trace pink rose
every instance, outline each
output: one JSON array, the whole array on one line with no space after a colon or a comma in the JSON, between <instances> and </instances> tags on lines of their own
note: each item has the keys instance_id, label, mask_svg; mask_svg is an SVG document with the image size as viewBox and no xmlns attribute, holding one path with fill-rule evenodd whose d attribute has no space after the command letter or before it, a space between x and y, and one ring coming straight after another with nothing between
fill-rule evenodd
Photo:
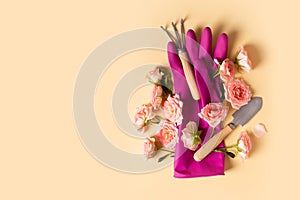
<instances>
[{"instance_id":1,"label":"pink rose","mask_svg":"<svg viewBox=\"0 0 300 200\"><path fill-rule=\"evenodd\" d=\"M235 79L231 81L229 81L224 85L225 89L225 97L227 101L231 103L231 104L234 109L238 109L242 106L247 104L250 101L252 94L248 85L245 84L243 80L239 79Z\"/></svg>"},{"instance_id":2,"label":"pink rose","mask_svg":"<svg viewBox=\"0 0 300 200\"><path fill-rule=\"evenodd\" d=\"M170 120L165 120L165 121L162 128L159 133L160 142L161 142L164 147L169 148L171 149L175 147L175 146L178 141L178 129L173 122L168 121Z\"/></svg>"},{"instance_id":3,"label":"pink rose","mask_svg":"<svg viewBox=\"0 0 300 200\"><path fill-rule=\"evenodd\" d=\"M183 116L182 115L182 108L183 104L178 95L176 93L176 95L172 97L173 96L168 96L168 97L164 103L162 107L165 114L165 117L169 120L174 123L178 123L176 124L179 125L182 123Z\"/></svg>"},{"instance_id":4,"label":"pink rose","mask_svg":"<svg viewBox=\"0 0 300 200\"><path fill-rule=\"evenodd\" d=\"M149 120L151 120L154 116L152 112L153 108L151 105L142 105L136 109L136 112L134 118L134 124L137 129L141 132L143 133L145 130L145 128L148 124Z\"/></svg>"},{"instance_id":5,"label":"pink rose","mask_svg":"<svg viewBox=\"0 0 300 200\"><path fill-rule=\"evenodd\" d=\"M251 140L250 139L249 134L248 136L247 132L241 132L238 138L238 153L244 160L248 157L249 153L252 148Z\"/></svg>"},{"instance_id":6,"label":"pink rose","mask_svg":"<svg viewBox=\"0 0 300 200\"><path fill-rule=\"evenodd\" d=\"M149 72L148 73L146 76L146 77L148 80L149 81L153 83L158 83L162 78L162 73L161 75L160 71L158 67L155 68L155 69Z\"/></svg>"},{"instance_id":7,"label":"pink rose","mask_svg":"<svg viewBox=\"0 0 300 200\"><path fill-rule=\"evenodd\" d=\"M200 113L198 113L199 117L205 120L211 127L215 128L220 122L224 120L227 114L228 110L228 106L226 106L221 103L209 103L204 107L202 108Z\"/></svg>"},{"instance_id":8,"label":"pink rose","mask_svg":"<svg viewBox=\"0 0 300 200\"><path fill-rule=\"evenodd\" d=\"M223 82L226 82L233 79L235 75L235 65L232 61L227 58L222 62L222 64L220 66L220 77Z\"/></svg>"},{"instance_id":9,"label":"pink rose","mask_svg":"<svg viewBox=\"0 0 300 200\"><path fill-rule=\"evenodd\" d=\"M153 157L153 155L154 155L156 151L155 138L151 137L150 137L144 140L144 155L145 155L147 159L151 157Z\"/></svg>"},{"instance_id":10,"label":"pink rose","mask_svg":"<svg viewBox=\"0 0 300 200\"><path fill-rule=\"evenodd\" d=\"M243 46L241 46L238 51L236 58L236 62L240 68L241 67L244 71L249 72L252 68L252 63L248 56L248 54L246 50L245 50Z\"/></svg>"},{"instance_id":11,"label":"pink rose","mask_svg":"<svg viewBox=\"0 0 300 200\"><path fill-rule=\"evenodd\" d=\"M152 105L155 110L159 108L162 102L162 97L163 91L161 86L157 85L153 85L153 86L150 96L150 101Z\"/></svg>"}]
</instances>

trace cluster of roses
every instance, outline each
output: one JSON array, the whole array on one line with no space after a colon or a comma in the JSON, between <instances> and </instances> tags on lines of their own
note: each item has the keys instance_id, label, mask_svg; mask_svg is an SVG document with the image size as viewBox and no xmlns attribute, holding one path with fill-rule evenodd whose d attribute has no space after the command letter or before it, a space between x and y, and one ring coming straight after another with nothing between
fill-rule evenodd
<instances>
[{"instance_id":1,"label":"cluster of roses","mask_svg":"<svg viewBox=\"0 0 300 200\"><path fill-rule=\"evenodd\" d=\"M144 140L144 155L148 158L152 157L159 149L173 149L178 141L178 130L177 126L182 123L182 103L178 95L174 94L166 85L167 76L165 76L161 67L157 67L147 74L147 79L153 84L150 96L150 102L137 108L134 119L134 123L136 127L143 134L151 123L161 124L161 129L154 135ZM246 104L251 100L252 94L248 85L240 78L235 78L236 69L240 69L249 72L252 68L252 63L248 56L247 51L241 46L236 55L234 62L227 58L220 64L216 59L215 61L218 65L218 69L213 76L215 77L219 75L223 83L225 96L226 101L230 103L233 109L237 109ZM229 108L225 103L218 103L212 102L202 108L198 116L206 121L213 129L226 118ZM234 151L240 155L243 159L247 158L252 147L251 141L248 133L245 131L239 134L236 144L227 147L214 149L217 152L221 152L232 157L235 157ZM190 121L182 131L181 139L185 148L195 151L202 141L200 137L201 131L198 130L198 126L196 122ZM263 125L259 124L254 127L254 135L258 137L262 136L266 131ZM163 116L160 116L158 111L162 111Z\"/></svg>"},{"instance_id":2,"label":"cluster of roses","mask_svg":"<svg viewBox=\"0 0 300 200\"><path fill-rule=\"evenodd\" d=\"M242 132L238 135L237 143L233 145L222 148L217 148L216 147L215 152L221 152L232 157L235 157L235 154L231 152L234 148L240 156L244 159L246 159L247 158L252 147L251 141L249 136L246 131ZM183 142L185 147L193 151L195 151L199 144L201 144L201 140L199 136L201 133L201 131L198 131L198 127L195 122L191 121L187 123L186 128L182 130L182 134L183 133L181 138ZM230 153L229 149L231 149Z\"/></svg>"},{"instance_id":3,"label":"cluster of roses","mask_svg":"<svg viewBox=\"0 0 300 200\"><path fill-rule=\"evenodd\" d=\"M218 65L218 69L213 76L215 77L219 75L223 83L225 94L225 98L231 105L233 109L238 109L242 106L247 104L251 100L252 94L249 87L243 80L239 78L235 78L236 69L241 69L248 72L252 69L252 63L248 56L247 51L242 47L240 47L236 55L234 62L228 58L224 60L221 64L216 60L215 61ZM198 113L199 117L205 120L213 129L225 119L227 115L229 108L225 103L210 103L203 107L200 113ZM185 147L191 150L195 151L199 144L201 144L201 140L200 137L201 131L198 131L198 127L195 122L191 121L186 126L186 128L182 130L182 136L181 138L183 142ZM252 147L251 143L250 138L246 132L242 132L239 136L236 144L225 148L216 149L216 151L223 152L232 157L236 156L226 150L235 148L240 156L244 159L246 159Z\"/></svg>"},{"instance_id":4,"label":"cluster of roses","mask_svg":"<svg viewBox=\"0 0 300 200\"><path fill-rule=\"evenodd\" d=\"M150 102L141 106L137 108L134 118L134 124L138 131L144 133L150 124L156 124L161 123L161 129L154 135L145 139L144 142L144 153L147 159L154 155L156 151L162 148L173 149L178 141L178 130L177 126L181 124L183 119L182 114L182 108L183 104L178 95L173 95L171 90L170 90L162 84L164 75L160 68L156 67L154 70L149 72L147 76L148 80L153 84L152 89L150 95ZM162 113L163 116L159 115Z\"/></svg>"},{"instance_id":5,"label":"cluster of roses","mask_svg":"<svg viewBox=\"0 0 300 200\"><path fill-rule=\"evenodd\" d=\"M241 69L249 73L252 68L252 63L248 56L247 52L242 45L238 51L235 58L234 63L228 58L223 61L221 66L216 59L215 61L218 65L219 72L220 78L223 82L225 93L225 98L231 105L233 109L238 109L242 106L247 104L251 99L252 95L251 91L249 87L243 80L239 78L235 78L235 71L237 65L237 69ZM215 150L223 152L234 157L236 154L228 154L228 149L234 149L243 159L247 158L252 147L251 141L249 136L246 131L239 133L236 145L234 145L218 149Z\"/></svg>"},{"instance_id":6,"label":"cluster of roses","mask_svg":"<svg viewBox=\"0 0 300 200\"><path fill-rule=\"evenodd\" d=\"M235 61L233 62L228 58L224 60L220 65L216 59L215 62L219 65L218 70L215 75L215 76L219 74L224 86L225 92L225 98L229 103L230 101L231 105L234 109L238 109L242 106L247 104L250 100L252 96L252 95L251 91L249 87L243 80L239 78L235 78L235 75L236 67L245 71L249 73L252 68L252 63L248 56L248 54L246 50L242 47L240 47L235 58Z\"/></svg>"}]
</instances>

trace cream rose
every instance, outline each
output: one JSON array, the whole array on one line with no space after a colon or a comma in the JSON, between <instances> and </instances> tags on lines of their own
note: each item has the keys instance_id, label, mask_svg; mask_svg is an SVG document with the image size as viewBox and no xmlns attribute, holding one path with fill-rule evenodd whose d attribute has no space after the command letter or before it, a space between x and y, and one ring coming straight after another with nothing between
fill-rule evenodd
<instances>
[{"instance_id":1,"label":"cream rose","mask_svg":"<svg viewBox=\"0 0 300 200\"><path fill-rule=\"evenodd\" d=\"M196 123L197 122L191 121L187 123L186 127L182 130L182 134L181 139L183 141L184 145L184 147L189 149L193 151L195 151L198 146L201 142L201 140L199 136L198 127Z\"/></svg>"},{"instance_id":2,"label":"cream rose","mask_svg":"<svg viewBox=\"0 0 300 200\"><path fill-rule=\"evenodd\" d=\"M156 110L160 107L162 102L162 98L163 90L161 86L157 85L153 85L150 96L150 101L154 109Z\"/></svg>"},{"instance_id":3,"label":"cream rose","mask_svg":"<svg viewBox=\"0 0 300 200\"><path fill-rule=\"evenodd\" d=\"M227 58L222 62L222 64L220 66L220 77L223 82L225 82L229 81L233 79L235 75L235 65L232 61Z\"/></svg>"},{"instance_id":4,"label":"cream rose","mask_svg":"<svg viewBox=\"0 0 300 200\"><path fill-rule=\"evenodd\" d=\"M153 112L153 107L150 105L142 105L136 109L136 112L134 118L134 124L137 129L138 130L144 134L145 128L148 124L149 120L150 120L154 117Z\"/></svg>"},{"instance_id":5,"label":"cream rose","mask_svg":"<svg viewBox=\"0 0 300 200\"><path fill-rule=\"evenodd\" d=\"M161 75L160 71L158 67L155 68L155 69L149 72L148 73L146 76L146 77L148 80L149 81L153 83L158 83L162 78L162 73Z\"/></svg>"},{"instance_id":6,"label":"cream rose","mask_svg":"<svg viewBox=\"0 0 300 200\"><path fill-rule=\"evenodd\" d=\"M173 122L169 121L170 120L165 120L165 121L162 128L159 133L160 142L161 142L164 147L169 148L171 149L175 147L175 146L178 141L178 129Z\"/></svg>"},{"instance_id":7,"label":"cream rose","mask_svg":"<svg viewBox=\"0 0 300 200\"><path fill-rule=\"evenodd\" d=\"M245 50L243 46L241 46L238 51L235 62L237 63L239 67L243 69L244 71L249 72L252 68L252 63L248 56L248 54L246 50Z\"/></svg>"},{"instance_id":8,"label":"cream rose","mask_svg":"<svg viewBox=\"0 0 300 200\"><path fill-rule=\"evenodd\" d=\"M164 112L166 118L172 122L174 123L178 123L176 124L179 125L182 123L183 116L182 115L182 108L183 104L178 95L176 93L176 95L172 97L173 96L167 96L169 97L165 100L163 105L162 108Z\"/></svg>"},{"instance_id":9,"label":"cream rose","mask_svg":"<svg viewBox=\"0 0 300 200\"><path fill-rule=\"evenodd\" d=\"M156 151L155 138L151 137L146 139L145 138L144 143L143 150L144 154L147 159L151 157L153 157L153 155L154 155Z\"/></svg>"}]
</instances>

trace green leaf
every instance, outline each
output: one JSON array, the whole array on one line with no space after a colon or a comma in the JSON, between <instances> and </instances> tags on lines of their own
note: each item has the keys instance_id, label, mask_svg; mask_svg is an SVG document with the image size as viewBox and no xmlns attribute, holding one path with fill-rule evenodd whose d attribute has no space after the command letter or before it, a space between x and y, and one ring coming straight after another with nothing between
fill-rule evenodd
<instances>
[{"instance_id":1,"label":"green leaf","mask_svg":"<svg viewBox=\"0 0 300 200\"><path fill-rule=\"evenodd\" d=\"M163 90L164 93L168 95L165 96L172 95L173 95L173 94L172 90L165 86L164 87L164 82L161 86Z\"/></svg>"},{"instance_id":2,"label":"green leaf","mask_svg":"<svg viewBox=\"0 0 300 200\"><path fill-rule=\"evenodd\" d=\"M202 134L203 130L198 130L197 133L198 137L199 136Z\"/></svg>"},{"instance_id":3,"label":"green leaf","mask_svg":"<svg viewBox=\"0 0 300 200\"><path fill-rule=\"evenodd\" d=\"M220 73L220 64L218 64L218 68L212 75L213 78L216 78Z\"/></svg>"},{"instance_id":4,"label":"green leaf","mask_svg":"<svg viewBox=\"0 0 300 200\"><path fill-rule=\"evenodd\" d=\"M170 154L167 154L163 156L158 159L158 162L161 162L167 158Z\"/></svg>"},{"instance_id":5,"label":"green leaf","mask_svg":"<svg viewBox=\"0 0 300 200\"><path fill-rule=\"evenodd\" d=\"M213 150L215 151L213 152L223 152L224 153L221 149L217 148Z\"/></svg>"},{"instance_id":6,"label":"green leaf","mask_svg":"<svg viewBox=\"0 0 300 200\"><path fill-rule=\"evenodd\" d=\"M213 78L216 78L219 74L220 73L215 73L214 75L213 73Z\"/></svg>"},{"instance_id":7,"label":"green leaf","mask_svg":"<svg viewBox=\"0 0 300 200\"><path fill-rule=\"evenodd\" d=\"M235 158L236 155L234 153L230 152L224 152L226 155L232 158Z\"/></svg>"}]
</instances>

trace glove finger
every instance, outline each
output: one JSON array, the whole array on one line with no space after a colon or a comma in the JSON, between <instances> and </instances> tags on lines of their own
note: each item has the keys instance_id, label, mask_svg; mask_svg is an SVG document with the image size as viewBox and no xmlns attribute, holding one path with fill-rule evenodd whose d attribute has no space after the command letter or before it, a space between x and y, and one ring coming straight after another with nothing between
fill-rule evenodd
<instances>
[{"instance_id":1,"label":"glove finger","mask_svg":"<svg viewBox=\"0 0 300 200\"><path fill-rule=\"evenodd\" d=\"M224 33L222 33L219 37L217 41L216 46L214 52L214 58L218 59L219 62L221 62L227 57L228 45L228 36Z\"/></svg>"},{"instance_id":2,"label":"glove finger","mask_svg":"<svg viewBox=\"0 0 300 200\"><path fill-rule=\"evenodd\" d=\"M198 59L199 45L198 45L195 33L192 29L189 29L186 35L186 49L188 53L190 59L192 63Z\"/></svg>"},{"instance_id":3,"label":"glove finger","mask_svg":"<svg viewBox=\"0 0 300 200\"><path fill-rule=\"evenodd\" d=\"M181 61L178 55L177 50L173 42L169 42L167 46L167 50L169 63L171 68L173 69L171 70L175 70L184 75L184 74Z\"/></svg>"},{"instance_id":4,"label":"glove finger","mask_svg":"<svg viewBox=\"0 0 300 200\"><path fill-rule=\"evenodd\" d=\"M208 27L207 27L203 29L201 37L199 53L199 57L200 59L210 57L212 56L212 33L210 28Z\"/></svg>"},{"instance_id":5,"label":"glove finger","mask_svg":"<svg viewBox=\"0 0 300 200\"><path fill-rule=\"evenodd\" d=\"M218 60L220 63L227 57L228 45L228 38L226 34L224 33L222 33L219 37L217 41L216 46L214 52L214 58ZM217 87L218 92L220 95L223 94L223 88L221 85L220 77L219 76L215 78L215 83ZM215 71L216 69L217 71L218 67L216 63L214 63L213 67ZM222 98L224 98L223 96Z\"/></svg>"}]
</instances>

